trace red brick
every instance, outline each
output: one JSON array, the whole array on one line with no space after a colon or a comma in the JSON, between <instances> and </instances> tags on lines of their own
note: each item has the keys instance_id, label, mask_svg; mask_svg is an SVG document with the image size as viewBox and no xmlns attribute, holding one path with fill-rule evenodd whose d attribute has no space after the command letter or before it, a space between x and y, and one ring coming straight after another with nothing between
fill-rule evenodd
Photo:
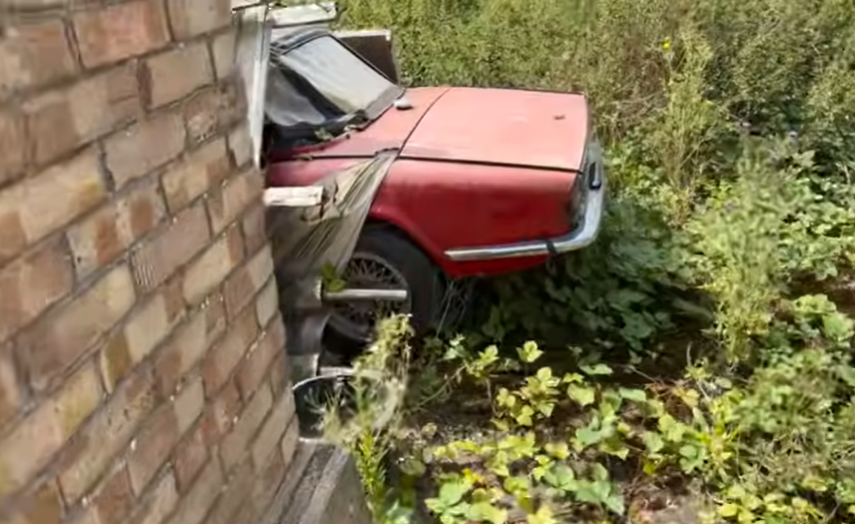
<instances>
[{"instance_id":1,"label":"red brick","mask_svg":"<svg viewBox=\"0 0 855 524\"><path fill-rule=\"evenodd\" d=\"M127 458L129 478L134 492L139 496L145 489L162 465L168 458L179 438L178 423L172 406L164 405L144 425L141 432L134 440L135 444Z\"/></svg>"},{"instance_id":2,"label":"red brick","mask_svg":"<svg viewBox=\"0 0 855 524\"><path fill-rule=\"evenodd\" d=\"M225 471L229 471L245 457L249 450L253 438L272 407L272 398L269 387L265 384L261 389L259 389L247 405L231 432L223 438L220 447L220 455Z\"/></svg>"},{"instance_id":3,"label":"red brick","mask_svg":"<svg viewBox=\"0 0 855 524\"><path fill-rule=\"evenodd\" d=\"M132 254L132 262L135 279L140 288L147 291L155 289L177 270L186 263L206 245L210 236L206 214L203 205L197 205L179 214L171 225L160 232L157 236L140 247Z\"/></svg>"},{"instance_id":4,"label":"red brick","mask_svg":"<svg viewBox=\"0 0 855 524\"><path fill-rule=\"evenodd\" d=\"M3 145L3 153L0 157L0 186L13 179L24 171L28 158L28 150L29 146L24 115L15 112L0 111L0 141Z\"/></svg>"},{"instance_id":5,"label":"red brick","mask_svg":"<svg viewBox=\"0 0 855 524\"><path fill-rule=\"evenodd\" d=\"M197 379L183 389L175 399L173 406L179 434L184 434L192 426L202 413L205 399L204 392L201 380Z\"/></svg>"},{"instance_id":6,"label":"red brick","mask_svg":"<svg viewBox=\"0 0 855 524\"><path fill-rule=\"evenodd\" d=\"M54 397L44 401L41 405L0 441L0 470L3 474L0 478L0 499L21 488L43 467L49 463L62 446L75 432L81 424L97 407L101 397L100 384L95 369L91 366L85 366L64 383L62 388Z\"/></svg>"},{"instance_id":7,"label":"red brick","mask_svg":"<svg viewBox=\"0 0 855 524\"><path fill-rule=\"evenodd\" d=\"M290 394L285 394L280 398L273 411L267 419L252 445L251 451L253 462L257 471L261 471L271 455L278 447L287 427L294 417L295 411L293 396Z\"/></svg>"},{"instance_id":8,"label":"red brick","mask_svg":"<svg viewBox=\"0 0 855 524\"><path fill-rule=\"evenodd\" d=\"M8 27L0 41L0 100L13 91L39 87L66 78L76 71L75 63L68 44L63 24L59 19L46 22Z\"/></svg>"},{"instance_id":9,"label":"red brick","mask_svg":"<svg viewBox=\"0 0 855 524\"><path fill-rule=\"evenodd\" d=\"M193 485L180 502L177 511L169 522L173 524L200 524L220 493L224 481L216 457L212 457L212 459L200 474Z\"/></svg>"},{"instance_id":10,"label":"red brick","mask_svg":"<svg viewBox=\"0 0 855 524\"><path fill-rule=\"evenodd\" d=\"M138 370L113 393L108 402L92 419L76 437L76 445L61 462L59 479L61 488L67 503L71 504L77 501L88 492L95 482L104 472L117 454L124 449L155 406L156 402L155 380L150 370Z\"/></svg>"},{"instance_id":11,"label":"red brick","mask_svg":"<svg viewBox=\"0 0 855 524\"><path fill-rule=\"evenodd\" d=\"M202 370L206 391L209 397L222 387L257 336L258 330L253 311L248 309L229 326L229 330L222 341L209 352L204 361Z\"/></svg>"},{"instance_id":12,"label":"red brick","mask_svg":"<svg viewBox=\"0 0 855 524\"><path fill-rule=\"evenodd\" d=\"M161 2L154 0L141 0L79 12L74 17L73 22L82 61L88 69L146 53L165 45L169 39L167 25Z\"/></svg>"},{"instance_id":13,"label":"red brick","mask_svg":"<svg viewBox=\"0 0 855 524\"><path fill-rule=\"evenodd\" d=\"M0 193L0 263L16 255L26 247L67 224L105 199L107 192L100 175L96 156L91 152L86 152L68 162L53 167L32 178L28 178Z\"/></svg>"},{"instance_id":14,"label":"red brick","mask_svg":"<svg viewBox=\"0 0 855 524\"><path fill-rule=\"evenodd\" d=\"M158 107L178 100L207 84L213 82L213 73L207 47L203 42L190 45L177 47L148 59L143 67L143 77L146 83L144 92L147 96L146 104L150 107Z\"/></svg>"},{"instance_id":15,"label":"red brick","mask_svg":"<svg viewBox=\"0 0 855 524\"><path fill-rule=\"evenodd\" d=\"M61 239L51 242L0 270L0 343L35 319L48 308L70 292L74 283L74 278L71 260L65 243Z\"/></svg>"},{"instance_id":16,"label":"red brick","mask_svg":"<svg viewBox=\"0 0 855 524\"><path fill-rule=\"evenodd\" d=\"M83 222L74 226L68 233L69 240L75 261L76 271L79 278L83 278L95 270L108 264L113 261L137 240L150 231L164 219L166 213L164 204L155 184L147 184L134 189L131 193L118 200L107 204Z\"/></svg>"},{"instance_id":17,"label":"red brick","mask_svg":"<svg viewBox=\"0 0 855 524\"><path fill-rule=\"evenodd\" d=\"M244 98L240 85L233 78L221 86L208 88L199 92L186 102L184 112L190 143L201 143L217 133L225 130L245 118L246 110Z\"/></svg>"},{"instance_id":18,"label":"red brick","mask_svg":"<svg viewBox=\"0 0 855 524\"><path fill-rule=\"evenodd\" d=\"M244 502L248 499L253 487L254 474L251 461L246 461L229 478L228 485L221 495L211 512L205 524L233 524L232 518Z\"/></svg>"},{"instance_id":19,"label":"red brick","mask_svg":"<svg viewBox=\"0 0 855 524\"><path fill-rule=\"evenodd\" d=\"M216 74L218 79L223 79L232 74L235 64L236 42L236 30L230 30L213 39L211 46L213 55Z\"/></svg>"},{"instance_id":20,"label":"red brick","mask_svg":"<svg viewBox=\"0 0 855 524\"><path fill-rule=\"evenodd\" d=\"M269 279L273 271L272 259L269 248L265 248L259 252L233 274L226 282L224 286L224 295L227 311L232 318L250 302L254 300L257 294Z\"/></svg>"},{"instance_id":21,"label":"red brick","mask_svg":"<svg viewBox=\"0 0 855 524\"><path fill-rule=\"evenodd\" d=\"M113 177L117 188L123 187L127 182L145 175L176 157L183 151L185 143L185 129L179 116L171 113L165 114L136 124L129 129L111 137L105 142L106 164Z\"/></svg>"},{"instance_id":22,"label":"red brick","mask_svg":"<svg viewBox=\"0 0 855 524\"><path fill-rule=\"evenodd\" d=\"M230 168L224 140L217 140L203 146L190 154L183 162L163 175L162 181L166 198L170 211L174 213L182 209L198 197L217 185L229 174Z\"/></svg>"},{"instance_id":23,"label":"red brick","mask_svg":"<svg viewBox=\"0 0 855 524\"><path fill-rule=\"evenodd\" d=\"M246 250L249 253L254 253L267 243L266 226L265 207L260 203L252 207L245 215L242 221L242 228L244 235Z\"/></svg>"},{"instance_id":24,"label":"red brick","mask_svg":"<svg viewBox=\"0 0 855 524\"><path fill-rule=\"evenodd\" d=\"M205 420L203 422L203 431L207 447L211 447L219 443L220 438L231 430L243 406L240 395L235 384L230 380L216 396L211 404Z\"/></svg>"},{"instance_id":25,"label":"red brick","mask_svg":"<svg viewBox=\"0 0 855 524\"><path fill-rule=\"evenodd\" d=\"M18 349L23 361L27 364L32 384L38 389L46 388L52 379L67 368L102 337L104 333L119 321L134 303L135 297L132 279L126 266L118 266L71 303L64 305L62 309L39 320L35 326L23 336Z\"/></svg>"},{"instance_id":26,"label":"red brick","mask_svg":"<svg viewBox=\"0 0 855 524\"><path fill-rule=\"evenodd\" d=\"M68 88L52 91L25 104L24 109L28 116L30 135L34 143L34 158L37 163L44 164L102 136L116 127L131 121L140 114L141 108L137 85L136 70L133 64L128 64L79 82Z\"/></svg>"},{"instance_id":27,"label":"red brick","mask_svg":"<svg viewBox=\"0 0 855 524\"><path fill-rule=\"evenodd\" d=\"M208 202L208 207L214 233L218 233L231 223L253 203L260 201L264 186L263 176L258 171L251 169L226 182L220 191L216 192Z\"/></svg>"},{"instance_id":28,"label":"red brick","mask_svg":"<svg viewBox=\"0 0 855 524\"><path fill-rule=\"evenodd\" d=\"M191 485L196 476L205 464L209 457L208 450L206 446L201 425L199 425L185 436L184 440L179 444L175 451L173 461L175 470L175 474L179 489L183 492Z\"/></svg>"},{"instance_id":29,"label":"red brick","mask_svg":"<svg viewBox=\"0 0 855 524\"><path fill-rule=\"evenodd\" d=\"M149 495L143 499L138 509L129 522L131 524L162 524L174 508L179 500L174 478L171 471L167 471L165 475L162 475Z\"/></svg>"},{"instance_id":30,"label":"red brick","mask_svg":"<svg viewBox=\"0 0 855 524\"><path fill-rule=\"evenodd\" d=\"M230 3L223 1L210 1L201 3L193 0L168 0L168 12L176 39L187 39L194 36L212 31L230 24L232 20Z\"/></svg>"},{"instance_id":31,"label":"red brick","mask_svg":"<svg viewBox=\"0 0 855 524\"><path fill-rule=\"evenodd\" d=\"M61 496L55 482L52 481L38 487L35 491L25 496L22 502L17 505L17 510L12 518L11 523L16 524L59 524L62 519L62 505Z\"/></svg>"},{"instance_id":32,"label":"red brick","mask_svg":"<svg viewBox=\"0 0 855 524\"><path fill-rule=\"evenodd\" d=\"M92 498L99 524L118 524L124 522L124 518L131 508L134 501L134 496L126 468L122 466L114 470Z\"/></svg>"},{"instance_id":33,"label":"red brick","mask_svg":"<svg viewBox=\"0 0 855 524\"><path fill-rule=\"evenodd\" d=\"M243 242L239 228L232 228L215 242L187 268L184 275L183 286L184 298L190 305L199 303L218 286L222 283L225 278L240 261L243 255Z\"/></svg>"},{"instance_id":34,"label":"red brick","mask_svg":"<svg viewBox=\"0 0 855 524\"><path fill-rule=\"evenodd\" d=\"M282 323L274 323L270 331L266 332L257 345L248 354L236 377L238 386L242 396L246 400L252 395L266 375L274 358L284 350L284 328Z\"/></svg>"},{"instance_id":35,"label":"red brick","mask_svg":"<svg viewBox=\"0 0 855 524\"><path fill-rule=\"evenodd\" d=\"M220 336L225 330L226 321L222 302L214 299L205 306L193 316L181 327L170 341L158 354L155 365L162 394L170 394L186 373L199 362L208 349Z\"/></svg>"}]
</instances>

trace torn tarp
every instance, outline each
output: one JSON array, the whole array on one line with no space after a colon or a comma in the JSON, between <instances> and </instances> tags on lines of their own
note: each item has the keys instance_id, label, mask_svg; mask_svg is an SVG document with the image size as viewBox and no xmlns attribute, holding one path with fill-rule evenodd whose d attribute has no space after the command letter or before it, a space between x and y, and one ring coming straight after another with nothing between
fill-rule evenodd
<instances>
[{"instance_id":1,"label":"torn tarp","mask_svg":"<svg viewBox=\"0 0 855 524\"><path fill-rule=\"evenodd\" d=\"M321 337L331 311L324 307L321 298L321 274L324 267L330 265L341 271L350 259L376 193L397 155L397 151L387 151L343 169L334 172L317 181L324 188L321 203L310 207L274 207L269 210L268 222L282 310L288 335L287 347L296 380L315 373L321 349Z\"/></svg>"}]
</instances>

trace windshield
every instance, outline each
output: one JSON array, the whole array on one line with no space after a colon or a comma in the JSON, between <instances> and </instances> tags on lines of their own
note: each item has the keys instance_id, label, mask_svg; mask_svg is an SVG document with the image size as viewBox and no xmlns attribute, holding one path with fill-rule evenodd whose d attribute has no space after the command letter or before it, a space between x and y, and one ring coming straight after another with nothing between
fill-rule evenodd
<instances>
[{"instance_id":1,"label":"windshield","mask_svg":"<svg viewBox=\"0 0 855 524\"><path fill-rule=\"evenodd\" d=\"M292 47L287 38L271 43L271 64L267 85L266 113L269 120L285 128L302 129L314 129L358 115L363 118L372 119L389 106L400 91L398 87L354 54L351 50L329 35L325 35L305 40Z\"/></svg>"}]
</instances>

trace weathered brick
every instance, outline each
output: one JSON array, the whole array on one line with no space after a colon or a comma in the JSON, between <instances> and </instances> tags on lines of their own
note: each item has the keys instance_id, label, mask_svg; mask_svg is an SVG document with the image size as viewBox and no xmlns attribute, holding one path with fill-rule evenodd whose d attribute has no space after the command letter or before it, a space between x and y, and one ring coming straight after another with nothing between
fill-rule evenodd
<instances>
[{"instance_id":1,"label":"weathered brick","mask_svg":"<svg viewBox=\"0 0 855 524\"><path fill-rule=\"evenodd\" d=\"M230 167L224 140L217 140L203 146L191 154L180 164L163 175L162 180L167 202L171 213L175 213L183 208L210 188L215 186L229 174Z\"/></svg>"},{"instance_id":2,"label":"weathered brick","mask_svg":"<svg viewBox=\"0 0 855 524\"><path fill-rule=\"evenodd\" d=\"M232 159L233 164L238 167L245 167L252 160L253 154L253 147L248 125L244 123L230 132L228 136L228 144Z\"/></svg>"},{"instance_id":3,"label":"weathered brick","mask_svg":"<svg viewBox=\"0 0 855 524\"><path fill-rule=\"evenodd\" d=\"M0 429L15 415L23 400L23 396L17 372L15 368L13 350L11 344L4 347L0 346Z\"/></svg>"},{"instance_id":4,"label":"weathered brick","mask_svg":"<svg viewBox=\"0 0 855 524\"><path fill-rule=\"evenodd\" d=\"M284 349L284 327L281 321L273 324L270 330L266 332L257 345L248 353L244 362L236 376L237 384L242 396L245 400L250 397L267 374L274 359Z\"/></svg>"},{"instance_id":5,"label":"weathered brick","mask_svg":"<svg viewBox=\"0 0 855 524\"><path fill-rule=\"evenodd\" d=\"M99 524L121 524L131 508L134 501L134 496L126 467L120 465L111 472L102 486L98 488L92 499Z\"/></svg>"},{"instance_id":6,"label":"weathered brick","mask_svg":"<svg viewBox=\"0 0 855 524\"><path fill-rule=\"evenodd\" d=\"M69 230L68 237L74 257L77 275L82 279L95 270L108 264L114 260L137 240L150 231L165 218L165 207L155 184L146 184L135 189L129 194L116 201L108 203L86 220Z\"/></svg>"},{"instance_id":7,"label":"weathered brick","mask_svg":"<svg viewBox=\"0 0 855 524\"><path fill-rule=\"evenodd\" d=\"M265 208L260 201L258 204L251 207L246 213L242 221L242 227L246 249L247 253L256 253L267 241Z\"/></svg>"},{"instance_id":8,"label":"weathered brick","mask_svg":"<svg viewBox=\"0 0 855 524\"><path fill-rule=\"evenodd\" d=\"M247 405L231 432L222 439L220 450L220 455L225 471L229 471L242 460L249 450L251 441L272 407L272 398L269 388L266 384L259 389Z\"/></svg>"},{"instance_id":9,"label":"weathered brick","mask_svg":"<svg viewBox=\"0 0 855 524\"><path fill-rule=\"evenodd\" d=\"M179 434L184 434L194 423L199 417L204 407L204 392L201 380L197 379L184 388L181 392L175 399L173 406Z\"/></svg>"},{"instance_id":10,"label":"weathered brick","mask_svg":"<svg viewBox=\"0 0 855 524\"><path fill-rule=\"evenodd\" d=\"M289 466L294 456L299 445L299 423L296 417L294 417L286 430L281 442L281 451L286 467Z\"/></svg>"},{"instance_id":11,"label":"weathered brick","mask_svg":"<svg viewBox=\"0 0 855 524\"><path fill-rule=\"evenodd\" d=\"M230 6L228 2L217 1L200 3L194 0L168 0L168 11L173 30L176 38L181 40L212 31L230 24L232 19Z\"/></svg>"},{"instance_id":12,"label":"weathered brick","mask_svg":"<svg viewBox=\"0 0 855 524\"><path fill-rule=\"evenodd\" d=\"M62 309L39 320L32 330L24 334L19 345L19 354L28 367L32 384L38 389L47 387L51 379L62 372L89 348L131 308L135 299L133 283L127 266L122 265L113 270L86 291L72 303L64 305Z\"/></svg>"},{"instance_id":13,"label":"weathered brick","mask_svg":"<svg viewBox=\"0 0 855 524\"><path fill-rule=\"evenodd\" d=\"M161 1L153 0L138 0L79 12L72 18L82 61L88 69L143 54L165 45L170 39Z\"/></svg>"},{"instance_id":14,"label":"weathered brick","mask_svg":"<svg viewBox=\"0 0 855 524\"><path fill-rule=\"evenodd\" d=\"M47 243L35 252L15 261L0 271L0 343L20 329L36 319L44 311L71 291L74 281L71 259L65 243L61 239Z\"/></svg>"},{"instance_id":15,"label":"weathered brick","mask_svg":"<svg viewBox=\"0 0 855 524\"><path fill-rule=\"evenodd\" d=\"M232 29L214 38L211 44L217 78L223 79L229 76L234 70L236 46L236 31Z\"/></svg>"},{"instance_id":16,"label":"weathered brick","mask_svg":"<svg viewBox=\"0 0 855 524\"><path fill-rule=\"evenodd\" d=\"M49 463L56 453L81 424L97 407L101 397L100 383L94 368L88 364L67 380L56 396L45 401L0 442L0 469L3 473L0 477L0 497L4 497L24 486L40 469Z\"/></svg>"},{"instance_id":17,"label":"weathered brick","mask_svg":"<svg viewBox=\"0 0 855 524\"><path fill-rule=\"evenodd\" d=\"M219 86L204 89L189 99L185 104L184 113L189 139L193 143L200 143L217 133L227 129L245 117L245 109L244 96L238 83L233 78Z\"/></svg>"},{"instance_id":18,"label":"weathered brick","mask_svg":"<svg viewBox=\"0 0 855 524\"><path fill-rule=\"evenodd\" d=\"M179 115L167 113L152 119L135 124L128 130L110 137L105 144L106 164L118 188L122 187L128 182L146 174L176 157L184 150L185 130Z\"/></svg>"},{"instance_id":19,"label":"weathered brick","mask_svg":"<svg viewBox=\"0 0 855 524\"><path fill-rule=\"evenodd\" d=\"M171 394L184 375L198 362L213 343L225 330L226 321L222 300L212 300L192 317L177 332L167 345L159 352L155 364L161 392L165 394Z\"/></svg>"},{"instance_id":20,"label":"weathered brick","mask_svg":"<svg viewBox=\"0 0 855 524\"><path fill-rule=\"evenodd\" d=\"M212 457L189 491L183 497L175 514L169 522L173 524L200 524L220 493L223 482L222 474L216 457Z\"/></svg>"},{"instance_id":21,"label":"weathered brick","mask_svg":"<svg viewBox=\"0 0 855 524\"><path fill-rule=\"evenodd\" d=\"M133 253L132 258L135 279L141 289L149 291L156 288L170 276L180 267L186 263L207 244L210 235L204 206L198 205L188 209L177 216L172 224L156 237L143 245Z\"/></svg>"},{"instance_id":22,"label":"weathered brick","mask_svg":"<svg viewBox=\"0 0 855 524\"><path fill-rule=\"evenodd\" d=\"M203 421L202 428L207 447L212 447L220 442L221 437L230 431L243 406L239 392L233 381L229 381L219 392L210 405L209 411Z\"/></svg>"},{"instance_id":23,"label":"weathered brick","mask_svg":"<svg viewBox=\"0 0 855 524\"><path fill-rule=\"evenodd\" d=\"M41 165L102 136L116 127L132 120L140 114L141 108L138 92L135 66L127 64L65 88L47 93L25 104L24 109L29 119L29 129L34 145L34 160Z\"/></svg>"},{"instance_id":24,"label":"weathered brick","mask_svg":"<svg viewBox=\"0 0 855 524\"><path fill-rule=\"evenodd\" d=\"M213 74L207 48L203 42L190 45L181 46L152 57L145 62L143 73L146 85L143 91L147 96L146 105L150 107L158 107L179 100L199 88L213 81Z\"/></svg>"},{"instance_id":25,"label":"weathered brick","mask_svg":"<svg viewBox=\"0 0 855 524\"><path fill-rule=\"evenodd\" d=\"M0 263L19 253L26 247L73 220L105 199L107 192L100 175L96 156L90 150L65 163L57 165L32 178L28 178L0 193Z\"/></svg>"},{"instance_id":26,"label":"weathered brick","mask_svg":"<svg viewBox=\"0 0 855 524\"><path fill-rule=\"evenodd\" d=\"M271 278L259 294L256 300L256 315L260 326L267 326L279 310L279 301L277 285L275 278Z\"/></svg>"},{"instance_id":27,"label":"weathered brick","mask_svg":"<svg viewBox=\"0 0 855 524\"><path fill-rule=\"evenodd\" d=\"M281 454L277 452L271 455L270 459L256 477L253 492L250 498L254 507L256 515L261 515L269 506L286 472L286 465Z\"/></svg>"},{"instance_id":28,"label":"weathered brick","mask_svg":"<svg viewBox=\"0 0 855 524\"><path fill-rule=\"evenodd\" d=\"M196 476L208 460L209 455L205 442L201 424L189 432L175 450L173 462L175 470L175 475L179 489L183 492L189 488Z\"/></svg>"},{"instance_id":29,"label":"weathered brick","mask_svg":"<svg viewBox=\"0 0 855 524\"><path fill-rule=\"evenodd\" d=\"M130 482L134 492L139 496L153 478L162 465L168 458L180 435L178 431L178 423L172 405L164 405L147 421L139 435L134 440L136 445L129 454L127 459Z\"/></svg>"},{"instance_id":30,"label":"weathered brick","mask_svg":"<svg viewBox=\"0 0 855 524\"><path fill-rule=\"evenodd\" d=\"M113 336L101 352L101 366L105 382L111 390L118 381L125 376L132 366L138 363L153 351L170 333L181 317L183 310L180 301L177 305L174 296L178 294L177 285L171 285L162 290L134 312L122 329Z\"/></svg>"},{"instance_id":31,"label":"weathered brick","mask_svg":"<svg viewBox=\"0 0 855 524\"><path fill-rule=\"evenodd\" d=\"M247 309L244 313L235 319L224 338L207 355L203 364L202 371L206 390L210 396L221 388L231 374L257 336L258 330L253 310Z\"/></svg>"},{"instance_id":32,"label":"weathered brick","mask_svg":"<svg viewBox=\"0 0 855 524\"><path fill-rule=\"evenodd\" d=\"M249 170L226 182L224 186L208 200L208 207L212 225L215 234L221 231L247 209L250 204L260 199L264 188L263 176L255 170Z\"/></svg>"},{"instance_id":33,"label":"weathered brick","mask_svg":"<svg viewBox=\"0 0 855 524\"><path fill-rule=\"evenodd\" d=\"M15 512L11 519L11 524L59 524L62 519L62 505L61 496L55 482L51 481L36 488L33 492L26 494L18 504Z\"/></svg>"},{"instance_id":34,"label":"weathered brick","mask_svg":"<svg viewBox=\"0 0 855 524\"><path fill-rule=\"evenodd\" d=\"M46 22L7 27L0 41L0 99L14 91L42 86L68 77L76 71L75 63L70 50L62 21L52 20Z\"/></svg>"},{"instance_id":35,"label":"weathered brick","mask_svg":"<svg viewBox=\"0 0 855 524\"><path fill-rule=\"evenodd\" d=\"M76 445L61 462L59 480L66 502L73 503L86 494L117 454L124 449L156 404L157 398L154 378L150 370L140 370L130 377L114 392L105 406L97 412L90 422L76 437Z\"/></svg>"},{"instance_id":36,"label":"weathered brick","mask_svg":"<svg viewBox=\"0 0 855 524\"><path fill-rule=\"evenodd\" d=\"M233 524L232 518L244 502L248 499L253 487L254 474L251 461L245 461L229 478L228 485L221 495L211 512L206 524Z\"/></svg>"},{"instance_id":37,"label":"weathered brick","mask_svg":"<svg viewBox=\"0 0 855 524\"><path fill-rule=\"evenodd\" d=\"M240 261L243 254L243 243L239 228L231 228L226 234L216 241L188 267L184 275L183 287L185 300L190 304L200 303L202 299L214 290Z\"/></svg>"},{"instance_id":38,"label":"weathered brick","mask_svg":"<svg viewBox=\"0 0 855 524\"><path fill-rule=\"evenodd\" d=\"M289 385L288 377L290 376L290 372L285 355L283 350L276 358L271 366L269 380L272 392L274 397L278 397Z\"/></svg>"},{"instance_id":39,"label":"weathered brick","mask_svg":"<svg viewBox=\"0 0 855 524\"><path fill-rule=\"evenodd\" d=\"M272 452L277 449L288 425L294 417L294 402L292 394L286 394L281 397L259 432L252 445L251 451L253 462L257 471L261 471L264 465L268 460Z\"/></svg>"},{"instance_id":40,"label":"weathered brick","mask_svg":"<svg viewBox=\"0 0 855 524\"><path fill-rule=\"evenodd\" d=\"M227 312L232 317L236 316L247 304L253 300L269 278L273 271L272 259L268 247L260 251L243 266L232 274L223 286Z\"/></svg>"},{"instance_id":41,"label":"weathered brick","mask_svg":"<svg viewBox=\"0 0 855 524\"><path fill-rule=\"evenodd\" d=\"M130 524L161 524L173 510L179 500L174 478L171 471L167 471L157 482L156 486L152 489L150 495L144 499L137 511L130 520Z\"/></svg>"},{"instance_id":42,"label":"weathered brick","mask_svg":"<svg viewBox=\"0 0 855 524\"><path fill-rule=\"evenodd\" d=\"M6 111L0 111L0 142L3 146L3 153L0 157L0 186L13 179L24 171L28 160L28 150L29 146L24 115L16 112Z\"/></svg>"}]
</instances>

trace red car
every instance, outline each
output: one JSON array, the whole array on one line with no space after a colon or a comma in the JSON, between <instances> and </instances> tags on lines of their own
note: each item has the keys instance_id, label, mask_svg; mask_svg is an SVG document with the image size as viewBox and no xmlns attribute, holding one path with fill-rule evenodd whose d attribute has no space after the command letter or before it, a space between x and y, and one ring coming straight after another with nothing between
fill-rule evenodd
<instances>
[{"instance_id":1,"label":"red car","mask_svg":"<svg viewBox=\"0 0 855 524\"><path fill-rule=\"evenodd\" d=\"M396 72L381 58L372 60L325 29L294 31L272 42L266 109L268 186L306 186L332 172L392 149L397 157L378 190L344 279L350 284L406 289L408 298L397 309L411 313L416 328L428 327L441 316L442 305L454 283L469 277L496 275L533 268L553 256L587 247L596 239L603 214L605 186L603 165L586 98L583 94L509 89L445 87L403 88L395 82ZM335 309L328 326L351 340L365 340L372 334L374 304L353 304Z\"/></svg>"}]
</instances>

